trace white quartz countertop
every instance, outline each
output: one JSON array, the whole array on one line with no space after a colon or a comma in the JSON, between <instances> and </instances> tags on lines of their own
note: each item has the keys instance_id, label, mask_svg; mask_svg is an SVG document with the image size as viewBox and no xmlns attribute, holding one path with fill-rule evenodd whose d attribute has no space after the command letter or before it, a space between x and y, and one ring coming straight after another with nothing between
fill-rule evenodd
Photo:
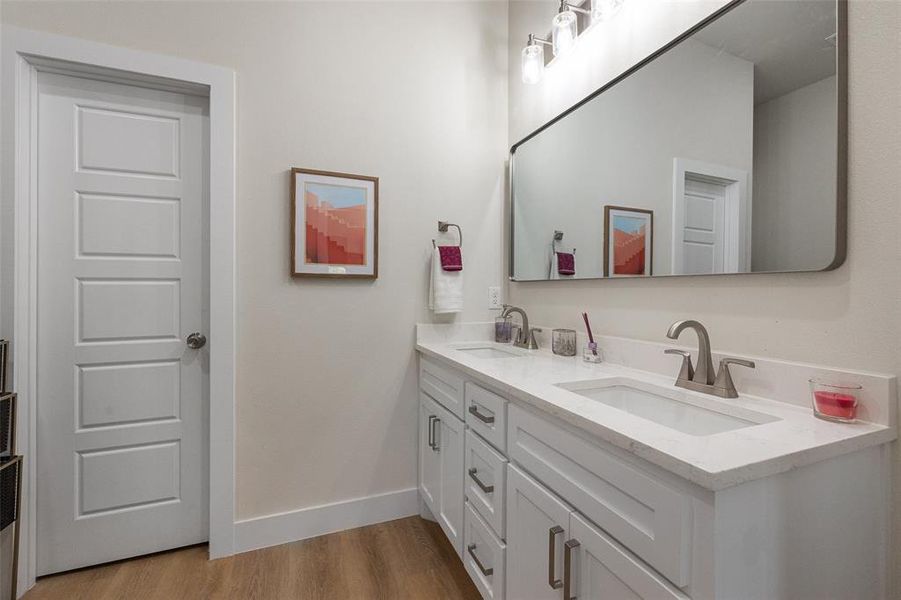
<instances>
[{"instance_id":1,"label":"white quartz countertop","mask_svg":"<svg viewBox=\"0 0 901 600\"><path fill-rule=\"evenodd\" d=\"M589 364L578 357L559 357L547 350L523 351L515 358L481 358L459 351L476 343L420 341L415 348L424 355L445 363L512 400L532 406L709 490L720 490L751 480L766 477L819 461L895 440L894 428L870 423L840 424L817 419L809 408L747 395L734 399L722 399L677 388L673 385L677 372L670 377L609 363ZM721 407L736 415L749 410L778 420L710 435L689 435L554 385L558 383L622 378L663 387L697 405Z\"/></svg>"}]
</instances>

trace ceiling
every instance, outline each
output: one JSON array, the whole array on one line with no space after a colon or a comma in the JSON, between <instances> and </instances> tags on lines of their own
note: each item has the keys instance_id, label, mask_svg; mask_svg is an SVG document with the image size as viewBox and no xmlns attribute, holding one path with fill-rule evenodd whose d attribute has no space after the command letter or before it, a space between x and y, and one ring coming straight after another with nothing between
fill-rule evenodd
<instances>
[{"instance_id":1,"label":"ceiling","mask_svg":"<svg viewBox=\"0 0 901 600\"><path fill-rule=\"evenodd\" d=\"M755 93L755 105L767 101L835 74L836 66L836 54L832 36L836 33L836 5L834 0L748 0L693 36L698 41L754 63Z\"/></svg>"}]
</instances>

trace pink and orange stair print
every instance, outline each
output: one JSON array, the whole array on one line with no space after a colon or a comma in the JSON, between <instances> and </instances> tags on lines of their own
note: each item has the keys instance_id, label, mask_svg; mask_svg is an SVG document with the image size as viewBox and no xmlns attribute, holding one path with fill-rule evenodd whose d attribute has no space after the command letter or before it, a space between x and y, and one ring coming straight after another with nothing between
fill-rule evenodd
<instances>
[{"instance_id":1,"label":"pink and orange stair print","mask_svg":"<svg viewBox=\"0 0 901 600\"><path fill-rule=\"evenodd\" d=\"M305 192L306 242L305 254L307 263L320 264L365 265L366 218L366 207L362 205L343 208L335 208L312 193Z\"/></svg>"}]
</instances>

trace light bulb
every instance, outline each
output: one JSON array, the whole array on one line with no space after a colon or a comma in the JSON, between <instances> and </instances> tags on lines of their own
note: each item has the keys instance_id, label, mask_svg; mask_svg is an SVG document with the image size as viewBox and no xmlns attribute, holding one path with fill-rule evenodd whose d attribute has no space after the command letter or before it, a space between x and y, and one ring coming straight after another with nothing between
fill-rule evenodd
<instances>
[{"instance_id":1,"label":"light bulb","mask_svg":"<svg viewBox=\"0 0 901 600\"><path fill-rule=\"evenodd\" d=\"M552 32L553 52L555 57L563 56L573 49L577 35L577 17L574 11L568 10L563 10L554 17L552 23Z\"/></svg>"},{"instance_id":2,"label":"light bulb","mask_svg":"<svg viewBox=\"0 0 901 600\"><path fill-rule=\"evenodd\" d=\"M523 48L522 53L521 65L522 81L526 84L535 84L541 81L545 67L544 50L542 44L530 44Z\"/></svg>"},{"instance_id":3,"label":"light bulb","mask_svg":"<svg viewBox=\"0 0 901 600\"><path fill-rule=\"evenodd\" d=\"M592 22L606 21L612 18L619 10L622 6L624 0L591 0L591 16Z\"/></svg>"}]
</instances>

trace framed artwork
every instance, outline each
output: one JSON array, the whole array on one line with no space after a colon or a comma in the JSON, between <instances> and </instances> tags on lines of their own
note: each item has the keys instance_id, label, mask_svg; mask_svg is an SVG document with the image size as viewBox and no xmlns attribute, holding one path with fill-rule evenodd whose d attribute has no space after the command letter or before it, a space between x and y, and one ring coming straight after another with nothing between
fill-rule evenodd
<instances>
[{"instance_id":1,"label":"framed artwork","mask_svg":"<svg viewBox=\"0 0 901 600\"><path fill-rule=\"evenodd\" d=\"M351 278L378 278L378 178L351 174L291 168L291 204L292 208L291 263L292 276L301 277Z\"/></svg>"},{"instance_id":2,"label":"framed artwork","mask_svg":"<svg viewBox=\"0 0 901 600\"><path fill-rule=\"evenodd\" d=\"M643 276L652 276L653 240L653 211L642 209L612 206L605 206L604 219L604 277Z\"/></svg>"}]
</instances>

